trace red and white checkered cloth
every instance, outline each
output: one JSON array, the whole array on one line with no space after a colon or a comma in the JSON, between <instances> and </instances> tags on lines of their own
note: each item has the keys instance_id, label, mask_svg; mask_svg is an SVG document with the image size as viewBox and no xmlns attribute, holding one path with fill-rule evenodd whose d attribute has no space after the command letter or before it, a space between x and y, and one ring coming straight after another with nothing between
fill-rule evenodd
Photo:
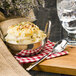
<instances>
[{"instance_id":1,"label":"red and white checkered cloth","mask_svg":"<svg viewBox=\"0 0 76 76\"><path fill-rule=\"evenodd\" d=\"M39 48L34 50L23 50L15 55L20 56L28 56L26 57L30 56L33 56L39 53L40 51L41 53L42 47Z\"/></svg>"},{"instance_id":2,"label":"red and white checkered cloth","mask_svg":"<svg viewBox=\"0 0 76 76\"><path fill-rule=\"evenodd\" d=\"M54 44L54 43L49 40L48 40L44 48L42 49L42 48L38 49L32 51L35 51L31 54L35 56L31 56L25 57L25 54L30 55L29 53L33 50L29 50L31 51L27 53L27 50L22 50L20 53L16 54L20 56L15 56L15 57L19 62L21 64L25 63L36 62L37 61L47 54L52 51ZM68 53L68 51L64 51L54 54L49 55L46 59L50 59L56 57L62 56L63 55L67 55ZM38 55L36 52L38 51L39 53L39 49L40 50L43 49L42 50Z\"/></svg>"}]
</instances>

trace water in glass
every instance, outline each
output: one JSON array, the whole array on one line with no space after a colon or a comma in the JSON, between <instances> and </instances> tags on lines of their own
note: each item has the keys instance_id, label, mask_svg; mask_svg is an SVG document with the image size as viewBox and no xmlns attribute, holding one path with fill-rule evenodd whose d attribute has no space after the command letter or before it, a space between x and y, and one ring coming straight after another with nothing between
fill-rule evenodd
<instances>
[{"instance_id":1,"label":"water in glass","mask_svg":"<svg viewBox=\"0 0 76 76\"><path fill-rule=\"evenodd\" d=\"M63 28L68 32L68 33L69 39L68 37L69 41L69 42L74 43L76 44L76 0L58 0L57 3L58 17L59 15L60 20L62 23Z\"/></svg>"}]
</instances>

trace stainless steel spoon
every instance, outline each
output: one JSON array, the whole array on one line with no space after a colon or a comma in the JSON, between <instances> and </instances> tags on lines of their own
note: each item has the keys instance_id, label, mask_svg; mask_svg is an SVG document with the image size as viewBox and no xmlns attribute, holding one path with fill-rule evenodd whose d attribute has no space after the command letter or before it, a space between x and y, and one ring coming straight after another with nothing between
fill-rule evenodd
<instances>
[{"instance_id":1,"label":"stainless steel spoon","mask_svg":"<svg viewBox=\"0 0 76 76\"><path fill-rule=\"evenodd\" d=\"M62 52L65 48L68 42L66 39L65 39L58 41L53 48L52 52L50 52L39 60L33 64L31 65L27 68L25 69L28 71L29 71L38 64L46 58L51 54L53 53Z\"/></svg>"}]
</instances>

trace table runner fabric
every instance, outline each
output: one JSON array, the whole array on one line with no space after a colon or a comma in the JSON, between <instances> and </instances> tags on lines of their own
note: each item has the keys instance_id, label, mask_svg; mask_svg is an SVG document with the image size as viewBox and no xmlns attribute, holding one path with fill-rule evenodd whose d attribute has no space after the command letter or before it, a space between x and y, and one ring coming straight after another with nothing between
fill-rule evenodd
<instances>
[{"instance_id":1,"label":"table runner fabric","mask_svg":"<svg viewBox=\"0 0 76 76\"><path fill-rule=\"evenodd\" d=\"M20 64L31 63L31 62L35 62L42 58L41 58L50 52L51 52L54 46L54 42L51 42L49 39L45 45L44 48L39 48L39 49L33 50L34 52L32 52L32 50L30 50L30 52L27 53L27 50L23 50L17 54L15 57L18 61ZM68 51L62 51L62 52L59 52L55 54L51 54L46 59L56 58L55 57L63 56L63 55L67 55L68 54ZM36 54L36 52L35 51L43 50L39 54L38 53ZM33 55L29 56L30 55L29 53L32 52ZM27 57L25 57L25 54L27 54ZM33 55L35 55L33 56Z\"/></svg>"}]
</instances>

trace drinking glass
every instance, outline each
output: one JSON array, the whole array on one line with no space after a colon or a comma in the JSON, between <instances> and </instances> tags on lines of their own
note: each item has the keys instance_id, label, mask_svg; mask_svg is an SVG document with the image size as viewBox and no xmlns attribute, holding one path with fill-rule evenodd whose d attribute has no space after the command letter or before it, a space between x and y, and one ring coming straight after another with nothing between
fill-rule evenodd
<instances>
[{"instance_id":1,"label":"drinking glass","mask_svg":"<svg viewBox=\"0 0 76 76\"><path fill-rule=\"evenodd\" d=\"M68 44L75 45L76 45L76 0L57 0L57 7L58 15L64 29L67 31L68 35L67 40L68 40Z\"/></svg>"}]
</instances>

